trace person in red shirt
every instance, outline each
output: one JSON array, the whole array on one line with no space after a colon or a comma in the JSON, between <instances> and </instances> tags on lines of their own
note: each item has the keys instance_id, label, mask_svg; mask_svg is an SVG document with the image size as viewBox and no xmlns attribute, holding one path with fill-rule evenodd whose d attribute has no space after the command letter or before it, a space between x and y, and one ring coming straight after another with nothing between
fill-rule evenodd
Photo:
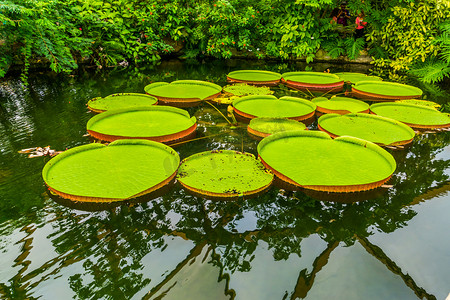
<instances>
[{"instance_id":1,"label":"person in red shirt","mask_svg":"<svg viewBox=\"0 0 450 300\"><path fill-rule=\"evenodd\" d=\"M355 23L356 23L355 38L359 38L364 36L365 33L364 32L365 27L367 24L368 23L364 21L364 16L365 18L364 12L361 11L356 18Z\"/></svg>"}]
</instances>

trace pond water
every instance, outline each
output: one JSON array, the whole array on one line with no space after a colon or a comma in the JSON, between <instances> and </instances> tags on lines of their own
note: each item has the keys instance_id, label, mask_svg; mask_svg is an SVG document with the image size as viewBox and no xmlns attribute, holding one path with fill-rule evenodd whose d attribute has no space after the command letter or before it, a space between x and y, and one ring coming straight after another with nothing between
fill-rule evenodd
<instances>
[{"instance_id":1,"label":"pond water","mask_svg":"<svg viewBox=\"0 0 450 300\"><path fill-rule=\"evenodd\" d=\"M420 134L409 149L392 152L397 162L397 169L389 183L392 187L363 201L346 203L348 197L331 198L325 201L311 195L272 188L266 194L252 199L227 202L205 200L191 195L176 184L161 197L145 202L131 203L98 211L93 207L82 208L49 198L40 173L48 158L30 158L17 152L21 149L49 145L58 151L91 142L85 137L87 121L94 115L85 108L88 99L120 92L143 92L144 86L151 82L184 79L208 80L224 86L227 72L240 69L263 69L280 72L305 70L305 65L234 60L229 61L189 62L169 61L139 69L104 70L99 72L81 70L77 76L58 76L45 73L31 75L29 87L24 89L17 78L9 78L0 83L0 298L13 299L98 299L417 299L445 299L450 292L450 133ZM204 105L188 110L199 119L199 137L212 136L201 140L184 144L176 148L182 159L197 152L215 149L232 149L256 154L257 142L248 137L244 123L233 130L211 106ZM314 64L313 70L368 72L369 66ZM428 99L444 104L450 97L445 91L426 92ZM274 95L299 95L279 86Z\"/></svg>"}]
</instances>

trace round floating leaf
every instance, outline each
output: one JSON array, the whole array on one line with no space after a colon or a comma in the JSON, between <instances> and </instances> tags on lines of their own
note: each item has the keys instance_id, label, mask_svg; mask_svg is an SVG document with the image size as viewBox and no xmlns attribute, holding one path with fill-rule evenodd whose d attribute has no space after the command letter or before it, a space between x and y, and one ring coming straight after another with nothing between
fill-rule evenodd
<instances>
[{"instance_id":1,"label":"round floating leaf","mask_svg":"<svg viewBox=\"0 0 450 300\"><path fill-rule=\"evenodd\" d=\"M205 81L193 80L179 80L170 83L164 82L158 82L150 84L145 87L145 92L157 98L164 103L181 106L190 106L198 104L202 100L210 99L215 97L221 93L222 89L219 85Z\"/></svg>"},{"instance_id":2,"label":"round floating leaf","mask_svg":"<svg viewBox=\"0 0 450 300\"><path fill-rule=\"evenodd\" d=\"M410 104L422 106L429 107L438 110L441 106L441 105L435 102L426 100L411 99L407 99L405 100L398 100L394 102L396 102Z\"/></svg>"},{"instance_id":3,"label":"round floating leaf","mask_svg":"<svg viewBox=\"0 0 450 300\"><path fill-rule=\"evenodd\" d=\"M220 104L231 104L235 100L242 96L255 95L268 95L273 94L269 87L261 86L249 85L245 83L238 83L226 86L223 89L224 93L220 96L211 100Z\"/></svg>"},{"instance_id":4,"label":"round floating leaf","mask_svg":"<svg viewBox=\"0 0 450 300\"><path fill-rule=\"evenodd\" d=\"M233 95L238 96L259 95L268 95L273 94L273 90L272 92L269 87L249 85L245 83L236 83L238 84L229 85L224 87L223 90L224 91Z\"/></svg>"},{"instance_id":5,"label":"round floating leaf","mask_svg":"<svg viewBox=\"0 0 450 300\"><path fill-rule=\"evenodd\" d=\"M450 114L442 113L432 108L428 107L411 104L395 102L388 102L386 103L382 103L372 104L370 107L370 111L375 114L396 120L404 123L414 128L432 129L437 128L445 128L450 127Z\"/></svg>"},{"instance_id":6,"label":"round floating leaf","mask_svg":"<svg viewBox=\"0 0 450 300\"><path fill-rule=\"evenodd\" d=\"M144 94L132 93L120 93L116 94L113 94L104 98L99 97L90 100L87 105L89 109L95 112L102 112L114 109L120 109L127 108L140 107L151 106L157 104L158 100L154 97L149 95Z\"/></svg>"},{"instance_id":7,"label":"round floating leaf","mask_svg":"<svg viewBox=\"0 0 450 300\"><path fill-rule=\"evenodd\" d=\"M262 164L253 155L229 150L222 150L220 151L210 151L195 154L183 160L178 171L177 179L185 188L194 192L205 196L223 198L233 197L256 194L270 187L273 179L273 174L266 170Z\"/></svg>"},{"instance_id":8,"label":"round floating leaf","mask_svg":"<svg viewBox=\"0 0 450 300\"><path fill-rule=\"evenodd\" d=\"M395 100L415 98L420 98L423 92L419 88L412 86L398 83L379 81L380 82L372 81L361 81L352 86L352 94L358 97L363 99L374 100Z\"/></svg>"},{"instance_id":9,"label":"round floating leaf","mask_svg":"<svg viewBox=\"0 0 450 300\"><path fill-rule=\"evenodd\" d=\"M325 113L330 113L345 114L350 113L369 112L369 105L362 101L350 98L344 97L333 97L329 99L322 97L312 99L312 102L316 104L318 112Z\"/></svg>"},{"instance_id":10,"label":"round floating leaf","mask_svg":"<svg viewBox=\"0 0 450 300\"><path fill-rule=\"evenodd\" d=\"M329 91L331 90L336 91L343 90L344 82L341 78L334 74L318 72L310 72L302 71L300 72L288 72L282 74L282 82L286 83L290 87L302 90L319 91Z\"/></svg>"},{"instance_id":11,"label":"round floating leaf","mask_svg":"<svg viewBox=\"0 0 450 300\"><path fill-rule=\"evenodd\" d=\"M119 140L107 146L97 143L79 146L66 151L50 160L45 166L42 172L43 179L51 190L61 196L72 200L93 202L106 201L118 201L136 197L156 190L169 183L174 176L179 164L179 156L173 149L160 143L142 140Z\"/></svg>"},{"instance_id":12,"label":"round floating leaf","mask_svg":"<svg viewBox=\"0 0 450 300\"><path fill-rule=\"evenodd\" d=\"M250 122L247 128L248 132L256 136L261 137L265 137L274 133L285 131L302 130L306 130L306 125L300 122L293 120L282 118L253 118Z\"/></svg>"},{"instance_id":13,"label":"round floating leaf","mask_svg":"<svg viewBox=\"0 0 450 300\"><path fill-rule=\"evenodd\" d=\"M166 106L153 106L151 107L146 107L123 109L108 111L95 116L88 121L87 126L88 132L94 137L102 140L109 141L126 138L136 138L147 139L161 142L170 143L176 140L186 138L195 133L196 125L196 117L190 117L186 111L178 108Z\"/></svg>"},{"instance_id":14,"label":"round floating leaf","mask_svg":"<svg viewBox=\"0 0 450 300\"><path fill-rule=\"evenodd\" d=\"M346 82L352 83L352 84L356 83L360 81L382 81L382 78L381 78L377 76L366 76L368 75L361 73L347 72L344 72L340 73L336 73L334 74L340 77L340 78Z\"/></svg>"},{"instance_id":15,"label":"round floating leaf","mask_svg":"<svg viewBox=\"0 0 450 300\"><path fill-rule=\"evenodd\" d=\"M353 137L340 137L333 140L326 132L310 131L291 131L276 133L265 138L258 144L258 154L263 163L281 179L295 185L308 189L333 192L349 192L367 190L379 187L390 178L396 167L395 159L386 151L373 143Z\"/></svg>"},{"instance_id":16,"label":"round floating leaf","mask_svg":"<svg viewBox=\"0 0 450 300\"><path fill-rule=\"evenodd\" d=\"M387 118L375 115L365 114L360 114L359 113L342 115L334 114L323 115L318 121L319 129L327 132L333 136L331 137L344 136L351 136L363 139L381 145L401 145L410 143L415 135L414 131L408 126L400 122Z\"/></svg>"},{"instance_id":17,"label":"round floating leaf","mask_svg":"<svg viewBox=\"0 0 450 300\"><path fill-rule=\"evenodd\" d=\"M305 120L311 118L314 114L316 107L316 105L310 101L300 98L285 96L278 99L274 96L270 95L260 96L246 96L233 101L234 112L240 116L247 119L252 119L256 117L287 118L298 120Z\"/></svg>"},{"instance_id":18,"label":"round floating leaf","mask_svg":"<svg viewBox=\"0 0 450 300\"><path fill-rule=\"evenodd\" d=\"M240 70L231 72L227 76L227 80L230 82L242 82L259 85L275 85L279 83L281 78L281 74L269 71L253 70Z\"/></svg>"}]
</instances>

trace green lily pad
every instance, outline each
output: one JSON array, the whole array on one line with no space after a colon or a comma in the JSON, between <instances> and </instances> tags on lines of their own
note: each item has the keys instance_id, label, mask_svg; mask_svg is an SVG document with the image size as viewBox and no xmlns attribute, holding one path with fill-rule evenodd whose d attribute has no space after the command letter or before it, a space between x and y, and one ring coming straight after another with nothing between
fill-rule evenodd
<instances>
[{"instance_id":1,"label":"green lily pad","mask_svg":"<svg viewBox=\"0 0 450 300\"><path fill-rule=\"evenodd\" d=\"M386 103L382 103L372 104L370 107L370 111L375 114L396 120L404 123L414 128L422 128L429 129L450 127L450 114L442 113L432 108L428 107L411 104L395 102L388 102Z\"/></svg>"},{"instance_id":2,"label":"green lily pad","mask_svg":"<svg viewBox=\"0 0 450 300\"><path fill-rule=\"evenodd\" d=\"M365 74L361 73L349 72L342 72L340 73L333 73L336 75L346 82L348 82L354 84L360 81L382 81L382 78L381 78L377 76L369 76Z\"/></svg>"},{"instance_id":3,"label":"green lily pad","mask_svg":"<svg viewBox=\"0 0 450 300\"><path fill-rule=\"evenodd\" d=\"M180 161L178 154L173 149L160 143L142 140L119 140L107 146L97 143L75 147L60 154L49 161L44 167L42 174L44 181L52 191L65 198L80 201L96 202L107 201L118 201L133 198L160 188L169 182L174 177Z\"/></svg>"},{"instance_id":4,"label":"green lily pad","mask_svg":"<svg viewBox=\"0 0 450 300\"><path fill-rule=\"evenodd\" d=\"M210 82L195 80L179 80L170 83L164 82L157 82L149 84L144 88L146 93L157 98L164 103L169 104L184 106L196 105L202 100L206 100L215 97L221 93L222 89L219 85Z\"/></svg>"},{"instance_id":5,"label":"green lily pad","mask_svg":"<svg viewBox=\"0 0 450 300\"><path fill-rule=\"evenodd\" d=\"M166 106L153 106L147 107L120 109L108 111L95 116L88 121L87 126L87 131L94 137L102 140L109 141L126 138L134 138L147 139L161 142L170 143L178 139L181 139L195 133L196 125L196 118L189 116L188 112L178 108Z\"/></svg>"},{"instance_id":6,"label":"green lily pad","mask_svg":"<svg viewBox=\"0 0 450 300\"><path fill-rule=\"evenodd\" d=\"M352 86L352 94L363 99L376 100L397 100L415 98L419 98L423 94L422 90L416 87L408 85L398 83L379 81L361 81Z\"/></svg>"},{"instance_id":7,"label":"green lily pad","mask_svg":"<svg viewBox=\"0 0 450 300\"><path fill-rule=\"evenodd\" d=\"M333 140L326 132L312 131L290 131L277 133L264 138L258 145L258 154L264 165L273 171L279 178L290 183L307 189L336 192L349 192L373 189L380 186L389 179L395 170L396 166L394 158L386 151L373 143L353 137L340 137Z\"/></svg>"},{"instance_id":8,"label":"green lily pad","mask_svg":"<svg viewBox=\"0 0 450 300\"><path fill-rule=\"evenodd\" d=\"M338 83L343 81L340 77L334 74L321 72L315 72L300 71L296 72L291 72L283 73L282 76L283 79L294 83L321 84L319 85L326 84L331 84Z\"/></svg>"},{"instance_id":9,"label":"green lily pad","mask_svg":"<svg viewBox=\"0 0 450 300\"><path fill-rule=\"evenodd\" d=\"M399 100L395 101L395 102L411 104L416 105L428 107L438 110L441 106L441 105L435 102L426 100L412 99L406 99L404 100Z\"/></svg>"},{"instance_id":10,"label":"green lily pad","mask_svg":"<svg viewBox=\"0 0 450 300\"><path fill-rule=\"evenodd\" d=\"M223 89L223 91L231 94L237 96L259 95L268 95L273 94L273 90L272 92L269 87L249 85L245 83L236 83L236 84L225 86Z\"/></svg>"},{"instance_id":11,"label":"green lily pad","mask_svg":"<svg viewBox=\"0 0 450 300\"><path fill-rule=\"evenodd\" d=\"M132 93L120 93L116 94L113 94L103 98L100 97L89 100L87 104L89 109L95 112L102 112L114 109L130 108L135 107L151 106L157 104L158 99L149 95L144 94Z\"/></svg>"},{"instance_id":12,"label":"green lily pad","mask_svg":"<svg viewBox=\"0 0 450 300\"><path fill-rule=\"evenodd\" d=\"M253 84L266 85L275 85L279 83L281 78L281 74L269 71L259 70L239 70L231 72L227 75L227 80L231 82L244 82Z\"/></svg>"},{"instance_id":13,"label":"green lily pad","mask_svg":"<svg viewBox=\"0 0 450 300\"><path fill-rule=\"evenodd\" d=\"M263 137L279 132L285 131L302 130L306 130L306 125L302 123L297 121L284 118L253 118L250 122L247 128L247 131L252 134L259 137Z\"/></svg>"},{"instance_id":14,"label":"green lily pad","mask_svg":"<svg viewBox=\"0 0 450 300\"><path fill-rule=\"evenodd\" d=\"M211 197L233 197L256 194L270 187L273 179L273 174L266 170L262 164L251 154L238 152L230 150L221 150L219 151L209 151L195 154L183 160L178 170L177 179L184 187L198 194Z\"/></svg>"},{"instance_id":15,"label":"green lily pad","mask_svg":"<svg viewBox=\"0 0 450 300\"><path fill-rule=\"evenodd\" d=\"M351 136L363 139L381 145L398 145L407 144L412 141L415 135L414 131L408 126L395 120L375 115L354 113L345 115L331 114L321 116L318 121L319 129L323 130L329 133L334 137L339 136Z\"/></svg>"},{"instance_id":16,"label":"green lily pad","mask_svg":"<svg viewBox=\"0 0 450 300\"><path fill-rule=\"evenodd\" d=\"M270 95L258 95L256 96L246 96L233 101L234 112L243 117L248 119L252 119L256 117L287 118L298 120L302 120L307 119L313 116L316 108L316 105L310 101L301 98L285 96L278 99L274 96Z\"/></svg>"},{"instance_id":17,"label":"green lily pad","mask_svg":"<svg viewBox=\"0 0 450 300\"><path fill-rule=\"evenodd\" d=\"M312 102L316 104L318 112L325 113L334 113L343 114L350 113L369 112L369 105L362 101L346 97L333 97L329 99L322 97L312 99Z\"/></svg>"}]
</instances>

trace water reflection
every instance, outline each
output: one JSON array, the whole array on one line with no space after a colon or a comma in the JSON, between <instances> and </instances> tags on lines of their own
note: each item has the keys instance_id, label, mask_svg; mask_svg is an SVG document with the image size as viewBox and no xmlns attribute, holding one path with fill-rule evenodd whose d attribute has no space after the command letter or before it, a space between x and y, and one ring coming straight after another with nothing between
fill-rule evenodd
<instances>
[{"instance_id":1,"label":"water reflection","mask_svg":"<svg viewBox=\"0 0 450 300\"><path fill-rule=\"evenodd\" d=\"M380 248L369 241L376 232L390 233L408 225L417 213L413 206L434 199L438 193L448 193L450 161L448 156L441 156L442 150L450 145L450 133L418 135L409 149L391 152L397 161L397 169L389 183L393 186L370 199L353 203L343 203L339 201L317 201L317 195L296 191L290 192L273 188L263 195L252 199L224 202L206 200L190 195L176 184L162 196L115 207L105 207L99 212L80 206L67 207L49 199L40 175L45 159L28 159L16 152L22 148L49 145L58 150L90 142L83 136L86 122L91 116L84 105L88 99L118 92L140 92L149 81L192 79L206 79L220 83L224 81L223 74L235 69L236 65L221 66L205 64L152 66L138 72L125 70L61 79L32 78L29 90L25 90L15 80L8 81L8 86L0 89L1 108L0 127L0 247L2 254L0 273L0 295L4 298L100 298L129 299L134 298L173 299L184 293L187 299L246 298L247 293L282 299L304 298L309 295L317 279L327 268L336 250L357 244L403 281L405 286L419 297L433 299L433 292L420 285ZM209 136L213 137L180 145L176 149L183 158L198 152L214 149L232 149L256 154L257 142L248 137L245 126L231 129L219 114L208 106L189 110L199 118L199 137ZM271 71L292 70L297 66L273 65Z\"/></svg>"}]
</instances>

